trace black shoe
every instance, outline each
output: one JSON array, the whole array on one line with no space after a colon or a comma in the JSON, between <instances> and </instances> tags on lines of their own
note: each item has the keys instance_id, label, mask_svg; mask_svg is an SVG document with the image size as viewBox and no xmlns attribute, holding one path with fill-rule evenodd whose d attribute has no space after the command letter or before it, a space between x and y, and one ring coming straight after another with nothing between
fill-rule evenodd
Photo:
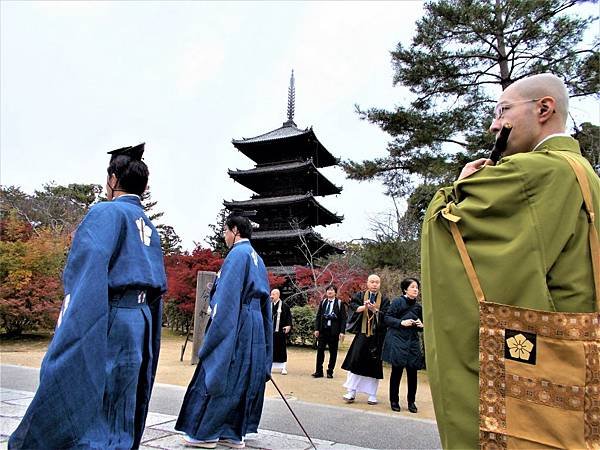
<instances>
[{"instance_id":1,"label":"black shoe","mask_svg":"<svg viewBox=\"0 0 600 450\"><path fill-rule=\"evenodd\" d=\"M333 373L327 373L327 378L331 379L332 377L333 379Z\"/></svg>"},{"instance_id":2,"label":"black shoe","mask_svg":"<svg viewBox=\"0 0 600 450\"><path fill-rule=\"evenodd\" d=\"M321 372L316 372L311 375L311 376L315 378L321 378L323 377L323 373Z\"/></svg>"},{"instance_id":3,"label":"black shoe","mask_svg":"<svg viewBox=\"0 0 600 450\"><path fill-rule=\"evenodd\" d=\"M400 412L401 410L401 408L398 402L391 402L391 408L393 411Z\"/></svg>"},{"instance_id":4,"label":"black shoe","mask_svg":"<svg viewBox=\"0 0 600 450\"><path fill-rule=\"evenodd\" d=\"M412 403L408 403L408 408L409 412L413 413L417 413L418 411L418 410L414 402Z\"/></svg>"}]
</instances>

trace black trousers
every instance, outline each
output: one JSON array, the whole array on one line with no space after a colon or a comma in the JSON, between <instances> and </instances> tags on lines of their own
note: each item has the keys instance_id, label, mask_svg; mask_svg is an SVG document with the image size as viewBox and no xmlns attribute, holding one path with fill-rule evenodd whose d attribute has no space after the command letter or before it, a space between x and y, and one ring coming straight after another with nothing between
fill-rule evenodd
<instances>
[{"instance_id":1,"label":"black trousers","mask_svg":"<svg viewBox=\"0 0 600 450\"><path fill-rule=\"evenodd\" d=\"M326 328L320 331L318 341L317 351L316 372L319 373L323 373L323 365L325 357L325 348L328 347L329 351L329 359L327 373L329 374L333 374L336 362L338 349L339 335L333 335L330 328Z\"/></svg>"},{"instance_id":2,"label":"black trousers","mask_svg":"<svg viewBox=\"0 0 600 450\"><path fill-rule=\"evenodd\" d=\"M389 394L391 403L399 403L399 388L403 370L406 369L408 385L407 394L407 403L414 403L417 389L417 370L401 366L392 366L391 377L390 375Z\"/></svg>"}]
</instances>

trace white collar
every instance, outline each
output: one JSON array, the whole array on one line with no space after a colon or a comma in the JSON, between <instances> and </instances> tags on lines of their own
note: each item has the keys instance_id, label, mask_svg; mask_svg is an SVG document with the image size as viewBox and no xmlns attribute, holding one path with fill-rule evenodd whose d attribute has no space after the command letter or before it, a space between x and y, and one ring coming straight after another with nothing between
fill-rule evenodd
<instances>
[{"instance_id":1,"label":"white collar","mask_svg":"<svg viewBox=\"0 0 600 450\"><path fill-rule=\"evenodd\" d=\"M124 194L117 196L119 197L115 197L111 200L117 200L118 198L131 196L134 197L138 198L141 202L141 197L139 195L135 194L131 194L127 193L129 194Z\"/></svg>"},{"instance_id":2,"label":"white collar","mask_svg":"<svg viewBox=\"0 0 600 450\"><path fill-rule=\"evenodd\" d=\"M543 139L534 147L533 151L534 151L539 147L540 147L542 143L543 143L549 139L556 137L571 137L569 134L565 133L556 133L548 136L547 136Z\"/></svg>"},{"instance_id":3,"label":"white collar","mask_svg":"<svg viewBox=\"0 0 600 450\"><path fill-rule=\"evenodd\" d=\"M234 246L240 243L245 241L249 241L249 239L247 238L242 238L240 239L232 245L234 245Z\"/></svg>"}]
</instances>

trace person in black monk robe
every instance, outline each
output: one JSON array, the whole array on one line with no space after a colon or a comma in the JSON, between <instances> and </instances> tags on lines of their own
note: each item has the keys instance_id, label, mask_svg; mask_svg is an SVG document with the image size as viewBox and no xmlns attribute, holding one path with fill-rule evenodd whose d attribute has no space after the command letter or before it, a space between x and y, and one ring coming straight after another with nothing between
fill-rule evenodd
<instances>
[{"instance_id":1,"label":"person in black monk robe","mask_svg":"<svg viewBox=\"0 0 600 450\"><path fill-rule=\"evenodd\" d=\"M270 296L272 301L273 339L273 359L272 370L280 370L282 375L287 375L287 355L286 342L287 336L291 330L292 326L292 315L290 309L280 298L280 289L272 289Z\"/></svg>"}]
</instances>

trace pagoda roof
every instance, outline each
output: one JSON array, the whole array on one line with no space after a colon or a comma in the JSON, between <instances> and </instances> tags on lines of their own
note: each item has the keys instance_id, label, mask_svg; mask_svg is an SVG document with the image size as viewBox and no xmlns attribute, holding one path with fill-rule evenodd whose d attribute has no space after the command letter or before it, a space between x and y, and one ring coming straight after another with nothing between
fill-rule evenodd
<instances>
[{"instance_id":1,"label":"pagoda roof","mask_svg":"<svg viewBox=\"0 0 600 450\"><path fill-rule=\"evenodd\" d=\"M292 239L294 240L301 236L317 237L317 238L321 239L320 235L310 228L304 229L293 229L279 230L257 231L252 231L252 240L271 239L281 240L282 239Z\"/></svg>"},{"instance_id":2,"label":"pagoda roof","mask_svg":"<svg viewBox=\"0 0 600 450\"><path fill-rule=\"evenodd\" d=\"M240 151L258 164L291 161L303 161L312 157L315 167L326 167L334 165L339 162L319 141L311 127L303 130L298 128L293 121L287 121L279 128L251 138L233 139L232 144Z\"/></svg>"},{"instance_id":3,"label":"pagoda roof","mask_svg":"<svg viewBox=\"0 0 600 450\"><path fill-rule=\"evenodd\" d=\"M301 237L314 257L325 257L335 253L340 254L345 251L325 241L320 235L310 228L306 229L281 230L265 231L256 231L252 233L251 241L253 246L261 256L267 266L280 265L288 266L297 265L305 265L307 262L302 250L303 243Z\"/></svg>"},{"instance_id":4,"label":"pagoda roof","mask_svg":"<svg viewBox=\"0 0 600 450\"><path fill-rule=\"evenodd\" d=\"M284 265L286 266L278 265L275 265L271 266L267 266L267 269L272 273L276 275L281 275L293 277L295 278L295 265Z\"/></svg>"},{"instance_id":5,"label":"pagoda roof","mask_svg":"<svg viewBox=\"0 0 600 450\"><path fill-rule=\"evenodd\" d=\"M297 229L276 230L260 231L253 231L251 239L253 243L257 241L270 241L274 243L274 245L280 245L275 241L299 241L300 237L304 237L307 242L317 243L323 246L324 249L329 249L336 253L343 253L343 250L327 242L316 232L311 228L306 228L304 229L301 228Z\"/></svg>"},{"instance_id":6,"label":"pagoda roof","mask_svg":"<svg viewBox=\"0 0 600 450\"><path fill-rule=\"evenodd\" d=\"M247 170L228 170L229 176L241 184L257 193L284 191L290 192L297 191L304 193L309 191L318 196L337 194L341 192L342 188L335 185L319 172L311 159L304 161L294 162L261 166Z\"/></svg>"},{"instance_id":7,"label":"pagoda roof","mask_svg":"<svg viewBox=\"0 0 600 450\"><path fill-rule=\"evenodd\" d=\"M232 140L233 145L242 144L246 144L259 143L304 135L312 131L312 128L300 129L294 124L286 122L282 127L276 129L255 137L249 138L244 138L237 140L236 139Z\"/></svg>"},{"instance_id":8,"label":"pagoda roof","mask_svg":"<svg viewBox=\"0 0 600 450\"><path fill-rule=\"evenodd\" d=\"M324 225L342 222L344 216L339 216L333 213L321 205L314 197L311 193L300 195L293 195L273 197L259 197L243 201L224 201L223 203L226 208L232 211L238 210L247 211L251 211L256 210L256 215L252 220L262 225L263 224L285 221L295 218L301 219L303 225Z\"/></svg>"}]
</instances>

